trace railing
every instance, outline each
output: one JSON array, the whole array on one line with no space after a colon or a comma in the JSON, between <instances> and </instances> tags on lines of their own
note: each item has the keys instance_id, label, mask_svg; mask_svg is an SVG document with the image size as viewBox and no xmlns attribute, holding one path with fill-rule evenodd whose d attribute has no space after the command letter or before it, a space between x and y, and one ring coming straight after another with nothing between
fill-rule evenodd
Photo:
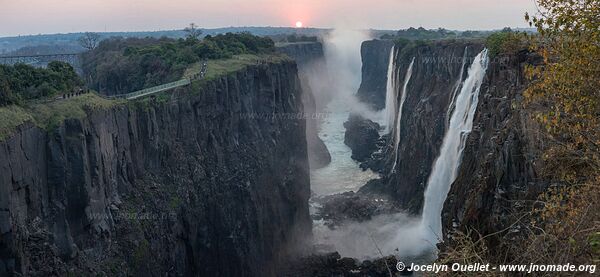
<instances>
[{"instance_id":1,"label":"railing","mask_svg":"<svg viewBox=\"0 0 600 277\"><path fill-rule=\"evenodd\" d=\"M144 89L130 93L110 96L107 98L120 98L130 100L157 93L165 91L179 87L184 86L191 84L191 80L197 79L204 78L207 68L207 62L205 61L202 65L200 72L189 77L174 82L168 83L153 87Z\"/></svg>"},{"instance_id":2,"label":"railing","mask_svg":"<svg viewBox=\"0 0 600 277\"><path fill-rule=\"evenodd\" d=\"M186 78L178 81L173 82L164 84L157 86L133 92L132 93L110 96L110 98L123 98L129 100L139 98L144 96L161 92L179 87L188 85L191 83L190 79Z\"/></svg>"}]
</instances>

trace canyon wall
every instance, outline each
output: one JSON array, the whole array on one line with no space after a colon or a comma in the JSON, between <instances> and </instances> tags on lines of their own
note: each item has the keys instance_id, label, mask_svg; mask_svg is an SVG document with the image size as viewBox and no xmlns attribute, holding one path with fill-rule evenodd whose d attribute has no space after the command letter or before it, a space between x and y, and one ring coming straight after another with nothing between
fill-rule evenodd
<instances>
[{"instance_id":1,"label":"canyon wall","mask_svg":"<svg viewBox=\"0 0 600 277\"><path fill-rule=\"evenodd\" d=\"M300 42L296 43L288 43L277 45L277 50L285 54L294 59L297 63L300 69L309 65L314 62L324 58L324 53L323 44L320 42Z\"/></svg>"},{"instance_id":2,"label":"canyon wall","mask_svg":"<svg viewBox=\"0 0 600 277\"><path fill-rule=\"evenodd\" d=\"M68 119L50 133L29 123L0 143L0 276L9 275L13 271L19 274L35 276L63 275L86 276L99 274L149 276L274 276L285 257L303 245L301 240L312 232L308 204L310 184L304 119L295 115L303 113L302 92L295 62L287 60L280 63L254 65L215 80L177 90L164 100L159 97L121 104L109 109L90 109L83 119Z\"/></svg>"},{"instance_id":3,"label":"canyon wall","mask_svg":"<svg viewBox=\"0 0 600 277\"><path fill-rule=\"evenodd\" d=\"M517 53L500 55L491 58L481 89L472 131L468 137L456 181L452 184L442 212L443 227L445 236L450 236L452 230L474 230L483 235L503 231L500 235L488 238L488 247L493 247L500 239L509 240L525 231L520 220L531 208L538 195L546 189L548 184L539 178L536 173L541 166L539 159L543 143L539 136L539 127L523 104L523 92L527 85L524 71L525 65L541 65L540 57L524 50ZM453 93L459 80L465 79L473 59L483 48L483 44L476 41L446 41L399 47L395 63L397 83L396 92L399 100L407 69L413 57L415 61L411 78L407 86L407 95L400 126L400 141L397 154L397 167L392 171L392 165L396 155L393 150L393 134L383 136L380 141L385 143L380 153L375 153L363 166L372 168L384 174L380 180L373 180L360 190L364 193L378 193L391 196L401 207L414 214L420 214L423 204L423 194L434 162L437 157L447 127ZM377 101L385 101L385 95L381 96Z\"/></svg>"},{"instance_id":4,"label":"canyon wall","mask_svg":"<svg viewBox=\"0 0 600 277\"><path fill-rule=\"evenodd\" d=\"M356 96L364 103L369 104L373 109L378 110L385 108L385 101L387 77L388 66L390 58L390 52L394 42L390 40L376 40L364 41L361 46L362 70L362 82Z\"/></svg>"},{"instance_id":5,"label":"canyon wall","mask_svg":"<svg viewBox=\"0 0 600 277\"><path fill-rule=\"evenodd\" d=\"M530 206L540 193L546 189L547 184L538 178L536 173L542 164L535 164L543 147L539 136L538 124L532 120L532 116L523 106L523 92L527 85L524 70L526 64L542 64L539 57L524 50L515 55L503 55L492 59L481 89L480 99L474 121L474 128L467 141L461 166L456 181L453 183L443 210L442 217L446 233L455 228L464 231L465 226L484 235L504 230L508 240L526 228L521 229L519 219L530 210ZM493 242L489 246L493 248Z\"/></svg>"},{"instance_id":6,"label":"canyon wall","mask_svg":"<svg viewBox=\"0 0 600 277\"><path fill-rule=\"evenodd\" d=\"M400 139L397 155L393 151L393 134L385 135L387 143L376 157L365 165L384 174L380 180L373 180L362 189L366 192L377 192L392 196L401 207L414 214L419 214L422 208L425 188L434 162L438 155L448 122L448 110L453 94L459 80L466 78L467 70L475 56L484 48L480 42L460 41L441 41L407 46L400 45L396 47L397 51L395 63L397 83L396 93L400 103L401 92L407 70L414 57L414 62L412 75L406 90L407 95L405 101L400 124ZM396 157L396 169L391 170ZM380 97L385 101L385 94Z\"/></svg>"},{"instance_id":7,"label":"canyon wall","mask_svg":"<svg viewBox=\"0 0 600 277\"><path fill-rule=\"evenodd\" d=\"M324 55L323 43L319 42L304 42L302 43L291 43L282 45L277 47L278 51L282 52L295 60L298 65L299 75L303 92L303 102L305 110L305 115L307 124L306 129L310 168L315 169L322 168L328 165L331 161L331 156L327 147L323 141L318 135L320 122L323 118L323 110L324 106L329 100L329 92L332 90L325 84L331 84L331 82L325 82L329 75Z\"/></svg>"}]
</instances>

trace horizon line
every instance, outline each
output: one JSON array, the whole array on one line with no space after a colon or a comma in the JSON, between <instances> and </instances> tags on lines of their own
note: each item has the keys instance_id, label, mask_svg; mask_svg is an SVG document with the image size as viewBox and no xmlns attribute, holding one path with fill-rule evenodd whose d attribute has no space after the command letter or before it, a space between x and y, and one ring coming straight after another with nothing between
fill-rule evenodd
<instances>
[{"instance_id":1,"label":"horizon line","mask_svg":"<svg viewBox=\"0 0 600 277\"><path fill-rule=\"evenodd\" d=\"M15 38L35 36L49 36L58 35L81 34L88 32L103 34L118 33L148 33L167 32L182 31L185 29L171 29L149 30L125 31L89 31L67 32L45 33L12 35L4 36L0 35L0 38L4 39L9 38ZM507 26L494 29L467 29L463 30L457 29L447 29L443 27L432 28L418 27L411 26L407 28L390 29L368 28L351 28L355 30L370 31L393 32L401 30L406 30L412 28L418 29L419 28L423 28L427 30L431 30L444 29L450 31L456 31L460 32L471 31L490 31L501 30L504 28L508 27L512 29L534 29L536 28L522 27L513 27ZM308 26L299 28L292 26L261 26L257 25L251 26L235 26L212 27L202 28L204 27L199 27L200 30L213 30L233 28L276 28L287 29L310 30L324 30L322 31L340 29L333 27L324 27Z\"/></svg>"}]
</instances>

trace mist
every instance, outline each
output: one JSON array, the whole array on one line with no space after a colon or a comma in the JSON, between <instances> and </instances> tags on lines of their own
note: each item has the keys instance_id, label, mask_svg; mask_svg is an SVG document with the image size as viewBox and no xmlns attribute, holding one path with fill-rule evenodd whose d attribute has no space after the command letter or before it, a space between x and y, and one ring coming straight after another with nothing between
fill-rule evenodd
<instances>
[{"instance_id":1,"label":"mist","mask_svg":"<svg viewBox=\"0 0 600 277\"><path fill-rule=\"evenodd\" d=\"M330 93L331 102L329 106L331 112L348 112L357 113L371 119L375 119L379 118L379 112L374 111L357 99L355 95L362 81L362 71L361 48L363 42L373 38L369 32L356 29L339 27L335 29L324 38L324 52L328 68L332 90Z\"/></svg>"},{"instance_id":2,"label":"mist","mask_svg":"<svg viewBox=\"0 0 600 277\"><path fill-rule=\"evenodd\" d=\"M380 258L383 256L393 255L402 258L408 258L421 257L425 253L430 253L430 250L436 248L430 242L422 238L423 231L420 224L422 219L408 216L402 213L396 214L382 215L375 217L370 221L360 222L348 221L339 226L334 229L330 229L326 226L321 224L316 224L315 239L322 244L332 247L344 257L350 257L362 260Z\"/></svg>"}]
</instances>

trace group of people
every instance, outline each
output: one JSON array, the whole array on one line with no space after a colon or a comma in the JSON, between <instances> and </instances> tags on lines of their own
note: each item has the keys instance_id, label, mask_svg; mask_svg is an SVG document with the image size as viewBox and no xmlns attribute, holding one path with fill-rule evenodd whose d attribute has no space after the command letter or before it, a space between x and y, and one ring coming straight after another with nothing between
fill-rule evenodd
<instances>
[{"instance_id":1,"label":"group of people","mask_svg":"<svg viewBox=\"0 0 600 277\"><path fill-rule=\"evenodd\" d=\"M67 93L63 94L61 99L66 99L81 95L88 93L89 93L89 89L87 87L86 89L82 88L79 88L75 90L77 91L70 92L72 93Z\"/></svg>"},{"instance_id":2,"label":"group of people","mask_svg":"<svg viewBox=\"0 0 600 277\"><path fill-rule=\"evenodd\" d=\"M190 76L190 80L192 80L204 78L205 74L206 76L207 66L207 61L203 61L202 64L202 66L200 72L192 75Z\"/></svg>"}]
</instances>

